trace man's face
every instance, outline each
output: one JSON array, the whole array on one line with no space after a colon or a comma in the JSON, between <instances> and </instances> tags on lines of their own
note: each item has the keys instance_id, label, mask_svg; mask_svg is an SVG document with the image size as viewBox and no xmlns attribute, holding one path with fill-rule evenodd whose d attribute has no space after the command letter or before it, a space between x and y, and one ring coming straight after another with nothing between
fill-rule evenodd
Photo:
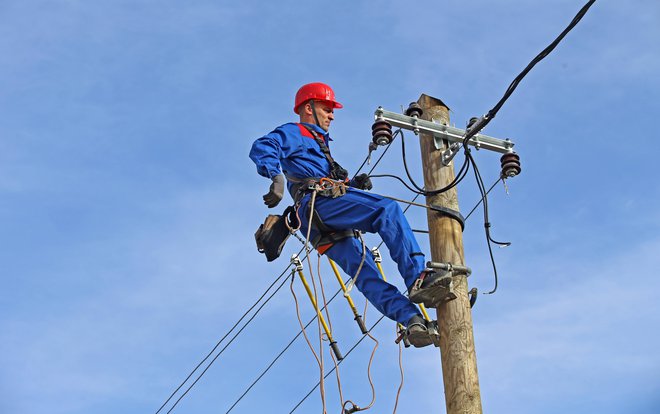
<instances>
[{"instance_id":1,"label":"man's face","mask_svg":"<svg viewBox=\"0 0 660 414\"><path fill-rule=\"evenodd\" d=\"M314 104L319 124L320 127L326 131L328 131L331 123L334 119L334 108L326 103L317 100Z\"/></svg>"}]
</instances>

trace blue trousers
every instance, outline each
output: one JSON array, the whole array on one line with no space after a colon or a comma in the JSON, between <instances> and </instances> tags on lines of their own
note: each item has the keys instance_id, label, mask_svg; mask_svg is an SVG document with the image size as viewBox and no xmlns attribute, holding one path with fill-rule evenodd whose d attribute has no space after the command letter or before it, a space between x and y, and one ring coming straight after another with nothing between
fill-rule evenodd
<instances>
[{"instance_id":1,"label":"blue trousers","mask_svg":"<svg viewBox=\"0 0 660 414\"><path fill-rule=\"evenodd\" d=\"M355 189L349 188L345 195L334 199L320 196L316 197L314 207L325 225L336 230L353 229L373 233L378 233L388 248L392 259L397 263L399 272L403 278L407 288L411 286L423 270L425 265L424 256L420 254L420 248L402 211L397 203L378 195ZM394 286L382 280L369 248L365 246L366 254L363 266L357 278L355 285L380 312L389 318L405 325L412 317L419 314L417 307ZM342 268L345 273L352 277L356 274L362 258L362 243L356 238L350 237L335 243L325 254ZM300 214L303 234L307 234L310 194L301 199ZM312 228L312 238L317 234Z\"/></svg>"}]
</instances>

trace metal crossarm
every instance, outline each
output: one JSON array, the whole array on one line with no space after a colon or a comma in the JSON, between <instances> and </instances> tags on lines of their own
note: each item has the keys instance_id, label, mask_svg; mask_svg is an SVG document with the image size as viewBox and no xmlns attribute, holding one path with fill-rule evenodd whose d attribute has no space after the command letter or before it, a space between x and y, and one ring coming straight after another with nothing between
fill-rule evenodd
<instances>
[{"instance_id":1,"label":"metal crossarm","mask_svg":"<svg viewBox=\"0 0 660 414\"><path fill-rule=\"evenodd\" d=\"M382 120L386 121L395 127L411 130L418 134L421 132L434 135L435 146L438 150L444 148L442 140L446 140L452 143L457 142L462 142L464 138L466 130L421 119L397 113L384 110L382 107L378 107L375 112L375 116L376 120ZM502 153L512 153L515 144L509 139L500 139L481 134L476 134L469 140L469 144L478 149L484 149Z\"/></svg>"}]
</instances>

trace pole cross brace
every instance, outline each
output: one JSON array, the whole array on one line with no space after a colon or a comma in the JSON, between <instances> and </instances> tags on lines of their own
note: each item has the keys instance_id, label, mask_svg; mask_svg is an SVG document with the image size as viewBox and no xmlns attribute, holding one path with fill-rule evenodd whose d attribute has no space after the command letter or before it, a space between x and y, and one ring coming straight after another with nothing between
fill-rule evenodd
<instances>
[{"instance_id":1,"label":"pole cross brace","mask_svg":"<svg viewBox=\"0 0 660 414\"><path fill-rule=\"evenodd\" d=\"M386 121L395 127L411 130L416 134L423 133L433 134L436 150L444 149L443 140L446 140L452 143L461 143L465 137L466 130L425 120L410 116L384 110L382 107L378 107L375 112L375 116L376 120L382 120ZM484 149L502 153L512 153L515 144L509 139L500 139L481 134L475 134L467 143L473 146L477 149ZM452 159L458 148L458 144L443 157L443 163L445 158Z\"/></svg>"}]
</instances>

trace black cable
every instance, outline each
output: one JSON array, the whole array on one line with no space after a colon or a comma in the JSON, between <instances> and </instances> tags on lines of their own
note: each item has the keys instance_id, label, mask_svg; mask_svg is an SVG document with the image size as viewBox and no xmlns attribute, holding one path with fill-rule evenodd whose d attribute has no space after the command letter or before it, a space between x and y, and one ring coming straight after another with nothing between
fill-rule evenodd
<instances>
[{"instance_id":1,"label":"black cable","mask_svg":"<svg viewBox=\"0 0 660 414\"><path fill-rule=\"evenodd\" d=\"M534 66L550 54L561 41L578 23L582 19L589 9L595 2L595 0L589 0L580 10L569 24L551 44L541 51L511 83L505 92L503 96L491 110L484 116L477 121L472 129L468 128L466 135L465 143L473 136L477 134L481 130L494 118L503 105L513 93L522 80L531 70Z\"/></svg>"},{"instance_id":2,"label":"black cable","mask_svg":"<svg viewBox=\"0 0 660 414\"><path fill-rule=\"evenodd\" d=\"M269 371L274 365L289 349L302 333L301 329L293 338L265 369L250 385L234 403L225 414L229 413ZM314 391L319 386L320 382L294 407L291 413L297 409ZM483 194L481 198L465 218L466 222L470 216L483 201L484 197ZM498 178L492 186L488 190L485 195L489 194L496 185L502 178ZM330 299L328 302L329 305L342 290L338 290ZM316 319L316 315L305 325L305 329L311 325ZM352 350L361 342L362 338L348 352L345 357L349 355ZM414 203L421 194L416 194L412 201ZM402 212L406 212L412 205L408 204ZM385 317L381 317L371 329L372 329ZM334 371L334 367L325 377L326 378ZM383 243L382 240L377 248L381 247Z\"/></svg>"},{"instance_id":3,"label":"black cable","mask_svg":"<svg viewBox=\"0 0 660 414\"><path fill-rule=\"evenodd\" d=\"M293 344L301 335L303 332L302 328L294 337L266 368L251 384L226 412L225 414L228 414L243 398L261 379L272 367L279 359ZM340 288L327 302L327 304L320 309L321 313L342 291ZM315 316L303 327L306 329L316 320L317 316Z\"/></svg>"},{"instance_id":4,"label":"black cable","mask_svg":"<svg viewBox=\"0 0 660 414\"><path fill-rule=\"evenodd\" d=\"M413 188L409 185L400 177L395 175L389 174L377 174L375 175L369 175L370 178L392 178L396 179L402 183L409 191L418 195L434 195L434 192L427 192L422 189L422 191L419 191ZM469 170L469 163L464 163L452 182L446 186L441 189L434 191L444 192L454 187L461 181L462 181L467 174Z\"/></svg>"},{"instance_id":5,"label":"black cable","mask_svg":"<svg viewBox=\"0 0 660 414\"><path fill-rule=\"evenodd\" d=\"M379 157L370 170L367 174L369 174L373 171L384 156L389 149L394 139L398 134L402 134L402 130L400 128L393 133L392 140L386 146L384 150ZM353 177L353 179L356 177L369 160L371 156L371 149L369 153L360 166L357 170Z\"/></svg>"},{"instance_id":6,"label":"black cable","mask_svg":"<svg viewBox=\"0 0 660 414\"><path fill-rule=\"evenodd\" d=\"M421 195L432 196L440 194L449 190L457 185L465 177L466 169L469 168L468 161L466 157L458 173L450 183L446 186L440 189L426 191L423 188L416 184L409 171L407 164L405 144L405 140L402 132L401 140L402 144L402 156L404 168L409 180Z\"/></svg>"},{"instance_id":7,"label":"black cable","mask_svg":"<svg viewBox=\"0 0 660 414\"><path fill-rule=\"evenodd\" d=\"M489 220L489 215L487 194L484 183L476 163L469 150L466 149L466 154L473 166L473 169L481 197L480 202L483 202L484 222L484 226L488 249L490 258L494 273L495 284L493 290L484 293L487 294L493 294L497 290L498 284L498 276L497 269L492 249L491 242L503 246L507 246L511 243L504 243L496 241L491 237L490 230L491 224Z\"/></svg>"},{"instance_id":8,"label":"black cable","mask_svg":"<svg viewBox=\"0 0 660 414\"><path fill-rule=\"evenodd\" d=\"M420 192L409 186L402 178L392 174L376 174L374 175L369 175L370 178L392 178L396 179L402 183L407 189L414 193L418 195L423 195L423 192Z\"/></svg>"},{"instance_id":9,"label":"black cable","mask_svg":"<svg viewBox=\"0 0 660 414\"><path fill-rule=\"evenodd\" d=\"M221 344L234 330L241 322L261 301L282 277L287 273L291 266L290 263L285 269L265 291L257 300L239 319L232 327L216 344L213 348L197 365L177 388L172 393L156 412L155 414L159 413L188 381L193 375L216 350ZM263 307L283 285L282 283L274 293L270 296L232 339L213 359L204 371L186 391L184 394L185 395L213 363L227 348L240 333L250 323ZM183 396L181 396L170 410L168 413L176 406ZM303 249L301 249L298 254L302 253Z\"/></svg>"},{"instance_id":10,"label":"black cable","mask_svg":"<svg viewBox=\"0 0 660 414\"><path fill-rule=\"evenodd\" d=\"M303 399L299 401L297 405L288 413L291 414L312 394L320 384L320 380L307 394ZM341 364L351 353L368 335L363 335L344 356L344 358L337 363L337 366ZM385 317L383 314L368 331L370 333ZM328 379L326 378L333 373L336 368L337 367L333 367L324 377L324 379Z\"/></svg>"},{"instance_id":11,"label":"black cable","mask_svg":"<svg viewBox=\"0 0 660 414\"><path fill-rule=\"evenodd\" d=\"M492 239L490 235L490 223L488 222L487 205L487 194L476 165L467 148L467 143L470 138L475 135L489 123L493 119L504 104L516 89L518 85L534 66L550 54L567 34L575 27L584 16L596 0L589 0L576 15L569 25L564 29L556 39L534 58L522 72L514 79L505 92L504 96L498 102L488 113L474 124L473 128L469 128L464 139L463 144L466 149L466 158L461 169L449 188L453 187L464 178L464 173L461 177L461 171L465 170L467 174L466 164L472 162L484 205L485 226L489 250L495 273L495 287L493 291L487 293L494 293L497 288L497 273L490 243L505 245ZM255 305L242 316L234 327L220 340L216 346L191 373L159 409L156 414L164 407L199 367L215 350L219 345L240 322ZM209 364L207 367L193 383L175 403L168 413L170 412L204 374L213 363L242 330L253 320L256 314L250 319L237 334ZM419 187L413 181L413 185L419 189L414 192L420 192L425 195L429 195L432 193L439 194L447 189L433 190L425 193L420 191ZM410 179L412 180L408 171L405 159L405 146L402 132L402 146L404 165ZM283 283L256 312L258 313L268 301L283 285ZM390 176L400 180L407 187L412 190L403 180L395 176ZM378 161L383 157L383 153ZM468 157L472 161L467 161ZM286 273L287 268L282 274ZM358 170L362 168L363 164Z\"/></svg>"},{"instance_id":12,"label":"black cable","mask_svg":"<svg viewBox=\"0 0 660 414\"><path fill-rule=\"evenodd\" d=\"M284 279L283 281L277 288L268 298L257 310L255 313L237 333L209 363L205 369L198 376L195 380L186 390L176 401L167 413L169 414L196 384L208 370L213 364L217 359L238 336L252 321L274 295L283 287L287 280L288 279Z\"/></svg>"},{"instance_id":13,"label":"black cable","mask_svg":"<svg viewBox=\"0 0 660 414\"><path fill-rule=\"evenodd\" d=\"M466 216L464 220L466 221L484 200L484 196L482 194L482 197ZM501 177L497 177L499 178L494 182L486 193L486 197L492 190L502 179Z\"/></svg>"},{"instance_id":14,"label":"black cable","mask_svg":"<svg viewBox=\"0 0 660 414\"><path fill-rule=\"evenodd\" d=\"M395 178L402 182L406 187L415 193L425 195L438 194L452 188L462 180L467 172L467 168L470 163L473 165L474 171L482 198L484 209L485 228L489 251L495 275L495 288L486 294L491 294L495 292L497 288L497 272L490 242L502 245L508 245L507 243L503 243L493 240L490 234L490 224L488 220L487 193L477 166L468 149L467 143L471 137L475 135L481 130L493 119L504 104L516 89L518 85L534 66L550 54L567 34L575 27L584 16L596 0L589 0L576 15L569 25L562 31L558 37L530 62L527 66L511 83L498 103L483 117L475 122L472 128L467 129L463 142L466 158L454 181L448 185L446 189L439 189L426 192L415 184L409 173L405 156L405 146L402 132L402 150L405 170L409 178L418 191L415 191L406 184L401 178L391 175L380 175L371 177L390 177ZM359 171L365 165L366 159L358 170ZM378 161L383 157L383 153ZM376 167L374 166L371 171ZM298 407L299 403L294 410Z\"/></svg>"},{"instance_id":15,"label":"black cable","mask_svg":"<svg viewBox=\"0 0 660 414\"><path fill-rule=\"evenodd\" d=\"M300 336L303 331L301 330L294 337L255 380L250 385L233 404L226 413L227 414L238 404L272 367ZM391 141L386 147L374 164L368 173L369 175L375 169L384 156L391 145ZM353 178L357 175L367 162L368 156L358 169ZM330 299L327 303L329 305L342 290L338 290ZM398 129L393 135L393 139L399 134L403 135L402 129ZM305 329L316 319L316 315L305 325ZM410 208L410 204L403 211L404 213ZM413 203L419 196L419 194L413 198Z\"/></svg>"}]
</instances>

